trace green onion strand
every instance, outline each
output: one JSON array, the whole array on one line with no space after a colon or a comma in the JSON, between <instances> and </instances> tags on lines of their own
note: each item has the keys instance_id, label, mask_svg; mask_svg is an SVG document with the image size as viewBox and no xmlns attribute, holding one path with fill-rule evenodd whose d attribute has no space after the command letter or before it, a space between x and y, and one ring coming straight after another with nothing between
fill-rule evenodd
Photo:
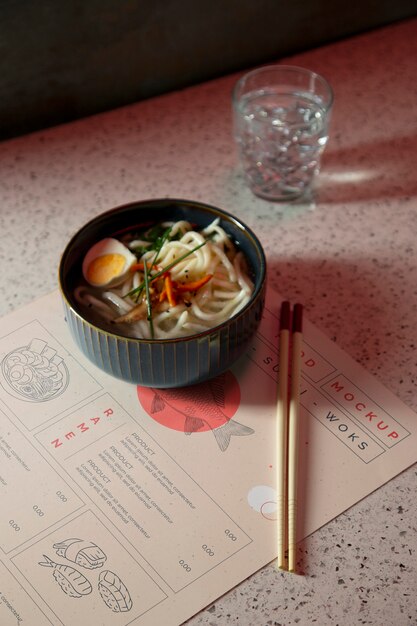
<instances>
[{"instance_id":1,"label":"green onion strand","mask_svg":"<svg viewBox=\"0 0 417 626\"><path fill-rule=\"evenodd\" d=\"M150 329L151 338L154 339L154 331L152 315L152 308L150 295L148 270L146 262L144 264L144 279L146 296L147 304L147 319L149 323Z\"/></svg>"},{"instance_id":2,"label":"green onion strand","mask_svg":"<svg viewBox=\"0 0 417 626\"><path fill-rule=\"evenodd\" d=\"M155 266L158 258L160 254L162 248L165 243L169 238L172 228L170 227L165 230L163 234L159 239L155 248L156 253L151 265L150 270Z\"/></svg>"}]
</instances>

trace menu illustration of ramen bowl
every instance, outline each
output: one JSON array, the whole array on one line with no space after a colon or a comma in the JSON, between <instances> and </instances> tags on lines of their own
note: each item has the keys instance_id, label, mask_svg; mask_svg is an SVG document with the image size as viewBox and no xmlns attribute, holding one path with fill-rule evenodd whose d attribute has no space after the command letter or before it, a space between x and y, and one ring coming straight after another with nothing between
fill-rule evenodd
<instances>
[{"instance_id":1,"label":"menu illustration of ramen bowl","mask_svg":"<svg viewBox=\"0 0 417 626\"><path fill-rule=\"evenodd\" d=\"M62 394L68 385L69 379L68 370L62 358L58 355L56 350L48 345L44 340L34 338L28 345L14 349L5 356L1 362L2 384L7 391L17 398L32 402L41 402L50 400Z\"/></svg>"}]
</instances>

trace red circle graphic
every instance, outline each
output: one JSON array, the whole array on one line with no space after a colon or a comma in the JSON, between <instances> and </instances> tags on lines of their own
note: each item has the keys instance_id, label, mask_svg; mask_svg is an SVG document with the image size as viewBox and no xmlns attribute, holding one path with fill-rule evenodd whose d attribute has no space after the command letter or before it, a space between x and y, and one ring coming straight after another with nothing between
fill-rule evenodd
<instances>
[{"instance_id":1,"label":"red circle graphic","mask_svg":"<svg viewBox=\"0 0 417 626\"><path fill-rule=\"evenodd\" d=\"M239 383L231 371L228 371L211 380L191 386L174 389L159 389L137 386L137 392L139 401L143 408L150 417L162 425L175 430L188 433L195 432L204 432L220 427L233 417L239 406L241 397Z\"/></svg>"}]
</instances>

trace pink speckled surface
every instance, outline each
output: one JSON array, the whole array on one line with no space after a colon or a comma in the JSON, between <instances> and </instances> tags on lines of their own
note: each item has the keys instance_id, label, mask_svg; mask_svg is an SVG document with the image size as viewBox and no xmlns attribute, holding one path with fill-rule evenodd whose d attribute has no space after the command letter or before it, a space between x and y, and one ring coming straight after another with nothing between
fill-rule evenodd
<instances>
[{"instance_id":1,"label":"pink speckled surface","mask_svg":"<svg viewBox=\"0 0 417 626\"><path fill-rule=\"evenodd\" d=\"M273 204L250 195L239 170L231 130L230 94L236 75L0 144L0 315L55 289L59 255L70 235L90 218L108 208L137 199L168 196L190 198L216 204L236 214L256 230L267 252L270 282L287 298L304 302L308 318L411 407L417 411L416 323L417 319L417 20L411 20L283 60L313 69L327 77L336 92L331 136L314 200L301 204ZM189 626L309 624L350 626L355 624L414 626L417 622L417 532L416 467L412 467L303 542L304 577L279 573L269 565L188 622Z\"/></svg>"}]
</instances>

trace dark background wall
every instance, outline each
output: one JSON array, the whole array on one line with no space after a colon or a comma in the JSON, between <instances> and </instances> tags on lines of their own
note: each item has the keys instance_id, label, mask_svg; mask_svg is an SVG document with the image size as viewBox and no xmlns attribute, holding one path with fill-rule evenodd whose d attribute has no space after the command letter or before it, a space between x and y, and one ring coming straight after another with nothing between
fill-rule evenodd
<instances>
[{"instance_id":1,"label":"dark background wall","mask_svg":"<svg viewBox=\"0 0 417 626\"><path fill-rule=\"evenodd\" d=\"M417 0L203 0L0 0L0 139L6 138L109 109L272 60L412 16L417 14Z\"/></svg>"}]
</instances>

